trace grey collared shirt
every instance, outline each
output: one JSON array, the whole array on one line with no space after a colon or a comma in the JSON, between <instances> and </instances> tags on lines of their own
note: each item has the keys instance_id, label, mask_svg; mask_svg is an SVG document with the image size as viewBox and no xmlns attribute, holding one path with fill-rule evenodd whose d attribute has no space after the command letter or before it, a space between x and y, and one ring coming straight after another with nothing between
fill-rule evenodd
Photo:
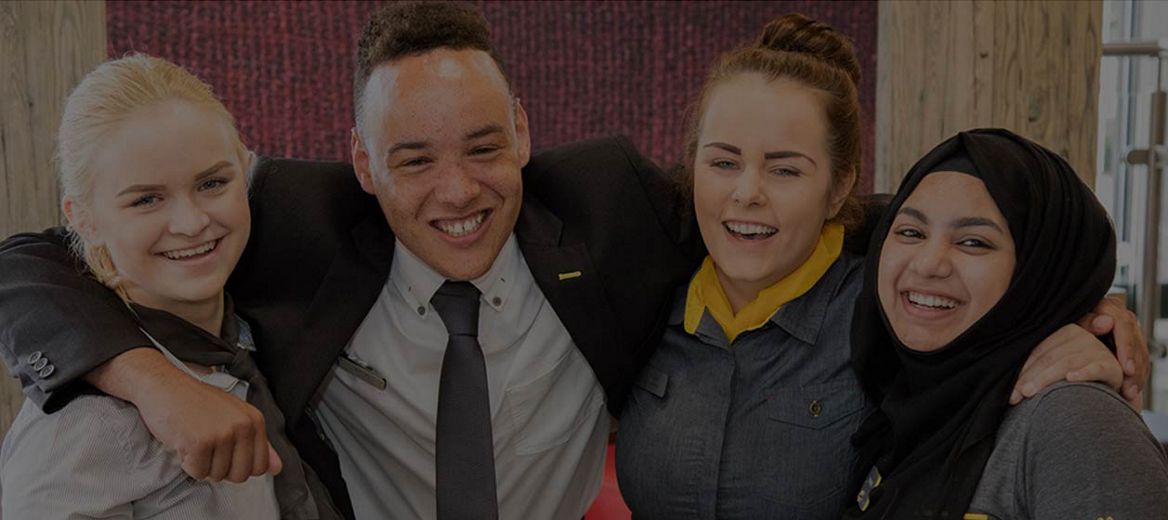
<instances>
[{"instance_id":1,"label":"grey collared shirt","mask_svg":"<svg viewBox=\"0 0 1168 520\"><path fill-rule=\"evenodd\" d=\"M486 360L500 518L581 519L599 490L609 424L600 383L533 279L512 234L487 274L471 282L481 291L479 338ZM445 279L397 242L388 283L349 343L345 353L355 363L338 365L325 385L314 414L336 452L358 519L436 518L434 446L439 377L447 339L445 327L429 301Z\"/></svg>"},{"instance_id":2,"label":"grey collared shirt","mask_svg":"<svg viewBox=\"0 0 1168 520\"><path fill-rule=\"evenodd\" d=\"M838 519L846 500L848 481L856 455L849 441L869 406L850 365L849 334L853 305L863 279L860 259L844 253L810 291L779 309L764 327L741 334L732 345L707 311L693 336L683 330L686 290L680 290L663 343L642 374L622 415L617 443L617 467L621 489L636 518L677 519Z\"/></svg>"},{"instance_id":3,"label":"grey collared shirt","mask_svg":"<svg viewBox=\"0 0 1168 520\"><path fill-rule=\"evenodd\" d=\"M195 520L278 519L280 510L275 495L271 476L254 477L242 483L196 481L183 472L179 457L156 440L142 421L136 408L127 402L106 395L87 395L78 397L56 413L47 414L27 398L0 449L0 511L8 520L72 520L90 518L153 518L173 520ZM246 384L223 372L213 372L208 376L191 375L238 396L246 394ZM187 370L176 358L168 357L175 365Z\"/></svg>"}]
</instances>

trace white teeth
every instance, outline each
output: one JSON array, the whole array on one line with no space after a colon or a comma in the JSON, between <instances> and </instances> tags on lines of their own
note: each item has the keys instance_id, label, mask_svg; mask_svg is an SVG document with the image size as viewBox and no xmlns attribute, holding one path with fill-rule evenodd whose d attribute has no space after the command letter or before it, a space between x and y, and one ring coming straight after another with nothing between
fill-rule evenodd
<instances>
[{"instance_id":1,"label":"white teeth","mask_svg":"<svg viewBox=\"0 0 1168 520\"><path fill-rule=\"evenodd\" d=\"M441 221L436 223L440 230L454 237L460 237L472 233L478 229L484 220L486 215L486 210L468 218L460 221Z\"/></svg>"},{"instance_id":2,"label":"white teeth","mask_svg":"<svg viewBox=\"0 0 1168 520\"><path fill-rule=\"evenodd\" d=\"M179 250L168 251L161 253L166 257L173 260L178 260L204 254L212 250L216 247L218 240L216 240L192 248Z\"/></svg>"},{"instance_id":3,"label":"white teeth","mask_svg":"<svg viewBox=\"0 0 1168 520\"><path fill-rule=\"evenodd\" d=\"M769 226L758 224L735 222L726 222L725 224L726 228L735 233L743 235L771 235L777 232L776 228Z\"/></svg>"},{"instance_id":4,"label":"white teeth","mask_svg":"<svg viewBox=\"0 0 1168 520\"><path fill-rule=\"evenodd\" d=\"M915 304L928 307L949 309L954 308L958 305L957 301L937 296L927 295L910 291L907 295L909 301Z\"/></svg>"}]
</instances>

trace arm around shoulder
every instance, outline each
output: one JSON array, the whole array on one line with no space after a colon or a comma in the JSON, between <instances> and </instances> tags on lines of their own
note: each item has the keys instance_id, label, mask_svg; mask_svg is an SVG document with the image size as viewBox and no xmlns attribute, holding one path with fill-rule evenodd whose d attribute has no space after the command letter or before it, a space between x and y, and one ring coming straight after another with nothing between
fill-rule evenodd
<instances>
[{"instance_id":1,"label":"arm around shoulder","mask_svg":"<svg viewBox=\"0 0 1168 520\"><path fill-rule=\"evenodd\" d=\"M0 243L0 353L11 374L21 377L28 397L48 411L56 410L75 396L78 380L100 365L126 351L150 344L138 328L124 304L112 291L85 275L80 261L72 255L66 245L64 229L57 228L41 233L18 234Z\"/></svg>"},{"instance_id":2,"label":"arm around shoulder","mask_svg":"<svg viewBox=\"0 0 1168 520\"><path fill-rule=\"evenodd\" d=\"M1057 386L1045 393L1035 405L1026 442L1024 465L1024 491L1030 502L1031 519L1106 518L1125 519L1161 517L1168 509L1168 461L1162 448L1148 430L1139 415L1111 390L1097 384L1068 384Z\"/></svg>"}]
</instances>

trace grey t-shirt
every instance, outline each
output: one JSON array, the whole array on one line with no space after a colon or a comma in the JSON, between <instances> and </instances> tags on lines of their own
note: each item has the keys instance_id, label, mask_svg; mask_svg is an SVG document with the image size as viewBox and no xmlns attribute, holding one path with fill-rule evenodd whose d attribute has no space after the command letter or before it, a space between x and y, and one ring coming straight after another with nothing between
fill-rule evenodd
<instances>
[{"instance_id":1,"label":"grey t-shirt","mask_svg":"<svg viewBox=\"0 0 1168 520\"><path fill-rule=\"evenodd\" d=\"M1009 410L999 430L997 442L972 501L967 519L1031 519L1138 520L1168 517L1168 461L1162 448L1145 426L1139 414L1129 406L1111 389L1095 383L1063 383L1052 386Z\"/></svg>"}]
</instances>

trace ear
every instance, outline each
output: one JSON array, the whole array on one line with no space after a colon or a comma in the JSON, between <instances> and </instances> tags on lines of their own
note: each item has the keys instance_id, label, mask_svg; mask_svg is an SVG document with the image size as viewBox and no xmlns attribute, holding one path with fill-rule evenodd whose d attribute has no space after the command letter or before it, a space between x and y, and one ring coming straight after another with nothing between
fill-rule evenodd
<instances>
[{"instance_id":1,"label":"ear","mask_svg":"<svg viewBox=\"0 0 1168 520\"><path fill-rule=\"evenodd\" d=\"M853 190L857 181L858 177L855 170L851 170L844 176L834 182L830 196L829 207L829 219L834 219L838 214L850 194Z\"/></svg>"},{"instance_id":2,"label":"ear","mask_svg":"<svg viewBox=\"0 0 1168 520\"><path fill-rule=\"evenodd\" d=\"M100 240L88 212L82 211L71 197L67 196L62 199L62 210L65 215L71 229L81 237L83 241L89 244L99 244Z\"/></svg>"},{"instance_id":3,"label":"ear","mask_svg":"<svg viewBox=\"0 0 1168 520\"><path fill-rule=\"evenodd\" d=\"M360 136L356 127L351 128L351 155L355 173L358 181L364 191L372 195L376 195L376 192L372 177L372 173L370 169L370 160L369 153L363 144Z\"/></svg>"},{"instance_id":4,"label":"ear","mask_svg":"<svg viewBox=\"0 0 1168 520\"><path fill-rule=\"evenodd\" d=\"M526 166L530 159L531 145L530 134L527 115L520 102L519 98L515 98L515 129L517 152L520 163L520 167Z\"/></svg>"}]
</instances>

